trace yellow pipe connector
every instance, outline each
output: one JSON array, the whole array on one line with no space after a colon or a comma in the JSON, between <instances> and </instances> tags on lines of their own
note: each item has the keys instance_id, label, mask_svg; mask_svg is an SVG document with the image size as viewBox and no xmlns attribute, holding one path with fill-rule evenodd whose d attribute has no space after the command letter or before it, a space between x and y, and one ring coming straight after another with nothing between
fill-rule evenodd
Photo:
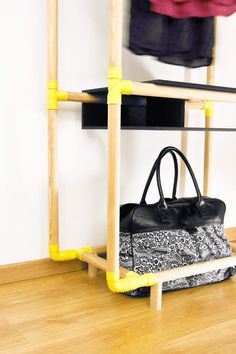
<instances>
[{"instance_id":1,"label":"yellow pipe connector","mask_svg":"<svg viewBox=\"0 0 236 354\"><path fill-rule=\"evenodd\" d=\"M212 118L213 116L214 110L214 106L212 101L205 101L205 108L204 106L205 112L205 117L208 118Z\"/></svg>"},{"instance_id":2,"label":"yellow pipe connector","mask_svg":"<svg viewBox=\"0 0 236 354\"><path fill-rule=\"evenodd\" d=\"M67 261L71 260L78 259L81 261L83 261L83 253L93 253L93 249L90 247L82 247L81 249L73 250L68 250L60 251L59 249L59 245L57 244L53 244L55 245L49 245L49 253L52 260L57 261Z\"/></svg>"},{"instance_id":3,"label":"yellow pipe connector","mask_svg":"<svg viewBox=\"0 0 236 354\"><path fill-rule=\"evenodd\" d=\"M68 93L65 91L58 91L58 81L56 80L48 80L48 103L47 105L49 110L57 110L58 108L58 101L67 101L68 99Z\"/></svg>"},{"instance_id":4,"label":"yellow pipe connector","mask_svg":"<svg viewBox=\"0 0 236 354\"><path fill-rule=\"evenodd\" d=\"M141 287L148 287L157 284L157 278L155 274L151 273L140 275L134 272L131 271L126 274L126 276L124 279L120 279L119 274L112 272L107 272L106 274L107 284L109 289L113 292L121 293L124 292L131 291L137 289Z\"/></svg>"},{"instance_id":5,"label":"yellow pipe connector","mask_svg":"<svg viewBox=\"0 0 236 354\"><path fill-rule=\"evenodd\" d=\"M122 100L122 95L130 95L132 92L132 81L128 80L122 80L122 68L120 67L110 67L108 70L108 98L107 103L110 104L121 104Z\"/></svg>"}]
</instances>

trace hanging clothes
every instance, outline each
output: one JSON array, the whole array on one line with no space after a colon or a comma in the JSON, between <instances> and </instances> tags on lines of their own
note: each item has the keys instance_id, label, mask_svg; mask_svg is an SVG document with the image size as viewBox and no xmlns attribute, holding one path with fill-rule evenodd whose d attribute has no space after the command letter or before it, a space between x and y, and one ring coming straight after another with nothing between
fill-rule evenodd
<instances>
[{"instance_id":1,"label":"hanging clothes","mask_svg":"<svg viewBox=\"0 0 236 354\"><path fill-rule=\"evenodd\" d=\"M175 19L162 15L160 15L150 11L150 4L148 0L132 0L131 7L130 36L129 43L129 49L138 55L149 55L157 57L160 61L171 64L184 66L193 68L210 65L212 61L212 53L214 42L214 17L204 18Z\"/></svg>"},{"instance_id":2,"label":"hanging clothes","mask_svg":"<svg viewBox=\"0 0 236 354\"><path fill-rule=\"evenodd\" d=\"M235 12L236 12L236 0L150 0L151 6L151 11L161 14L169 16L175 18L200 17L219 16L229 16Z\"/></svg>"}]
</instances>

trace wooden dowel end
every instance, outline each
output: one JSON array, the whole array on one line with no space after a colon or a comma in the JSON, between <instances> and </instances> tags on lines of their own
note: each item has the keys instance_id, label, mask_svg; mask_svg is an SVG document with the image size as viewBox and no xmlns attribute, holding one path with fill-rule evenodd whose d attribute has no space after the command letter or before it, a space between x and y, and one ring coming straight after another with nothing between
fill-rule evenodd
<instances>
[{"instance_id":1,"label":"wooden dowel end","mask_svg":"<svg viewBox=\"0 0 236 354\"><path fill-rule=\"evenodd\" d=\"M150 290L150 308L154 310L161 311L162 307L162 283L157 283L157 284L151 287Z\"/></svg>"}]
</instances>

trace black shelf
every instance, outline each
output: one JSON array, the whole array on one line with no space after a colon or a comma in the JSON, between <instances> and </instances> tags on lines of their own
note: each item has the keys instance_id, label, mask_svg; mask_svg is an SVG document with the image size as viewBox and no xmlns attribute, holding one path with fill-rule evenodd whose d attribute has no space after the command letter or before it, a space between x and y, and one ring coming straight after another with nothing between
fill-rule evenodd
<instances>
[{"instance_id":1,"label":"black shelf","mask_svg":"<svg viewBox=\"0 0 236 354\"><path fill-rule=\"evenodd\" d=\"M184 127L185 105L185 100L168 98L152 97L129 95L122 95L121 120L121 129L136 130L172 130L195 131L236 131L236 128L214 128L192 127ZM82 103L82 129L107 129L107 95L108 91L107 86L103 88L93 89L82 91L97 97L98 101L97 103ZM156 80L147 82L156 85L183 88L196 89L212 91L236 93L236 89L232 88L217 86L212 86L199 84L180 82L175 82L163 80Z\"/></svg>"}]
</instances>

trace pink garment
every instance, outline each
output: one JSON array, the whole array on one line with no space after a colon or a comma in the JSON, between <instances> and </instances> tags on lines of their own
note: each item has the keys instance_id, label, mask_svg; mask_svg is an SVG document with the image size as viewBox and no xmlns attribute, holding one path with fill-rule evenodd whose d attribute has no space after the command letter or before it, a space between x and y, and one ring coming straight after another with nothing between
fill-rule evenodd
<instances>
[{"instance_id":1,"label":"pink garment","mask_svg":"<svg viewBox=\"0 0 236 354\"><path fill-rule=\"evenodd\" d=\"M219 16L228 16L236 12L236 0L150 0L151 6L151 11L161 14L169 16L175 18L200 17Z\"/></svg>"}]
</instances>

